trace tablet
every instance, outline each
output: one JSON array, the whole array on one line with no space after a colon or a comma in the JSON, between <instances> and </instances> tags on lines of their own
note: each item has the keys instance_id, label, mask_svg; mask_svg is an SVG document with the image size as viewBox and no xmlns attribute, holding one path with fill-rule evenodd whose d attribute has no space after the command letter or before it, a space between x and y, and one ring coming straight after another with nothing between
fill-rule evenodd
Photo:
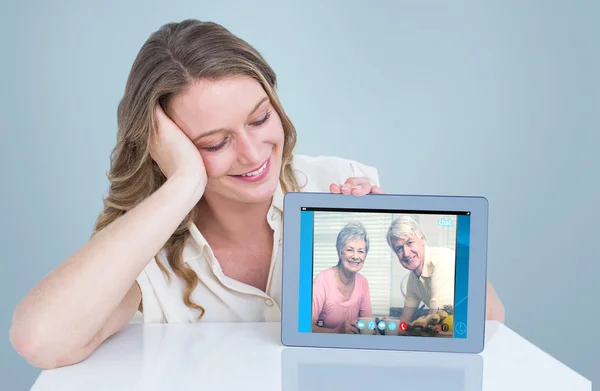
<instances>
[{"instance_id":1,"label":"tablet","mask_svg":"<svg viewBox=\"0 0 600 391\"><path fill-rule=\"evenodd\" d=\"M291 192L284 197L283 238L283 270L281 340L285 346L477 353L483 351L485 334L486 271L488 203L484 197L376 194L357 196L337 194Z\"/></svg>"}]
</instances>

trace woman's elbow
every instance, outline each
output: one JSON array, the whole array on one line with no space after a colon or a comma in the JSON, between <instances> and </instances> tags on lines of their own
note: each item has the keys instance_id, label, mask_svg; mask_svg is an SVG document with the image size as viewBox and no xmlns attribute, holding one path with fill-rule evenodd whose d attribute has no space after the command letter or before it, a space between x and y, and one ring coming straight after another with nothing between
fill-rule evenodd
<instances>
[{"instance_id":1,"label":"woman's elbow","mask_svg":"<svg viewBox=\"0 0 600 391\"><path fill-rule=\"evenodd\" d=\"M55 360L50 359L48 350L44 349L44 345L41 341L41 338L31 331L26 331L25 328L13 323L10 328L9 333L9 337L11 344L17 353L31 365L44 369L52 369L56 367Z\"/></svg>"},{"instance_id":2,"label":"woman's elbow","mask_svg":"<svg viewBox=\"0 0 600 391\"><path fill-rule=\"evenodd\" d=\"M45 356L41 350L40 346L39 339L32 334L23 330L25 329L13 323L10 328L9 333L9 340L15 351L24 359L29 363L37 367L44 369L48 369L48 364L41 358Z\"/></svg>"},{"instance_id":3,"label":"woman's elbow","mask_svg":"<svg viewBox=\"0 0 600 391\"><path fill-rule=\"evenodd\" d=\"M497 321L503 323L505 322L505 308L492 285L488 281L487 285L486 316L486 320Z\"/></svg>"},{"instance_id":4,"label":"woman's elbow","mask_svg":"<svg viewBox=\"0 0 600 391\"><path fill-rule=\"evenodd\" d=\"M13 323L9 331L9 338L12 345L16 352L25 360L32 365L44 370L53 369L74 364L82 360L84 357L79 358L72 354L67 354L63 351L60 351L49 342L47 337L44 337L42 333L25 328Z\"/></svg>"},{"instance_id":5,"label":"woman's elbow","mask_svg":"<svg viewBox=\"0 0 600 391\"><path fill-rule=\"evenodd\" d=\"M488 305L486 312L486 319L492 321L497 321L501 323L505 323L505 311L503 306L500 302L491 306Z\"/></svg>"}]
</instances>

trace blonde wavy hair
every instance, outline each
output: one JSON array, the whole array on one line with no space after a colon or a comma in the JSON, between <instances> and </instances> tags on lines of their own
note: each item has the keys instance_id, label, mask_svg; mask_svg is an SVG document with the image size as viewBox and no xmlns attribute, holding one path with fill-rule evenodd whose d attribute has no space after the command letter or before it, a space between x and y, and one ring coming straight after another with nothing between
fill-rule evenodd
<instances>
[{"instance_id":1,"label":"blonde wavy hair","mask_svg":"<svg viewBox=\"0 0 600 391\"><path fill-rule=\"evenodd\" d=\"M97 219L92 236L126 213L152 194L165 182L166 178L149 154L149 144L157 129L154 116L156 103L160 103L168 114L169 103L174 97L188 89L192 82L204 78L214 80L235 76L249 76L261 84L281 119L284 132L284 144L280 182L284 193L298 190L298 185L294 177L291 166L296 137L295 128L283 109L276 93L276 74L257 50L219 24L189 19L178 23L168 23L152 34L142 46L132 66L126 85L123 97L118 107L118 133L116 145L111 154L111 165L107 175L110 182L108 194L104 199L104 208ZM203 317L206 309L191 300L191 294L199 281L196 273L184 264L182 254L190 235L188 227L195 218L195 208L183 220L164 246L169 264L174 273L187 283L182 299L187 306L200 311L199 319ZM157 263L170 282L172 277L157 256Z\"/></svg>"}]
</instances>

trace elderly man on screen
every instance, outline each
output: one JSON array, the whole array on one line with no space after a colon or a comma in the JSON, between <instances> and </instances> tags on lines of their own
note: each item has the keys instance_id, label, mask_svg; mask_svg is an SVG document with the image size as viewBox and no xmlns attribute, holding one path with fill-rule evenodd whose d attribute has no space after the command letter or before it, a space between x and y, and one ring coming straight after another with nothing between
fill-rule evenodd
<instances>
[{"instance_id":1,"label":"elderly man on screen","mask_svg":"<svg viewBox=\"0 0 600 391\"><path fill-rule=\"evenodd\" d=\"M400 318L401 322L412 322L419 306L423 302L430 310L430 314L447 305L454 306L455 259L453 251L447 248L433 247L428 246L424 235L418 223L409 216L403 216L394 220L390 226L387 235L387 241L403 267L411 272L408 280L404 308Z\"/></svg>"},{"instance_id":2,"label":"elderly man on screen","mask_svg":"<svg viewBox=\"0 0 600 391\"><path fill-rule=\"evenodd\" d=\"M387 236L387 242L398 258L402 266L411 272L408 280L405 306L401 315L400 322L411 322L414 317L421 302L425 303L433 312L447 304L454 306L454 277L455 259L454 254L450 249L428 247L425 237L416 221L407 215L394 220L389 228ZM504 307L489 280L486 286L486 319L504 322L505 314Z\"/></svg>"}]
</instances>

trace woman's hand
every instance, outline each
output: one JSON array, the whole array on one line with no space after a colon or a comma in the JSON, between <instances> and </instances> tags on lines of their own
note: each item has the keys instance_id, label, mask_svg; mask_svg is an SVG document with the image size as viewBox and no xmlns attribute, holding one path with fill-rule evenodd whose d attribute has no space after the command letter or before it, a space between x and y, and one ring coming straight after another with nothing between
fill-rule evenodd
<instances>
[{"instance_id":1,"label":"woman's hand","mask_svg":"<svg viewBox=\"0 0 600 391\"><path fill-rule=\"evenodd\" d=\"M335 184L330 184L330 192L336 194L340 194L353 195L360 196L368 194L385 194L385 192L379 187L372 184L368 177L349 177L343 185Z\"/></svg>"},{"instance_id":2,"label":"woman's hand","mask_svg":"<svg viewBox=\"0 0 600 391\"><path fill-rule=\"evenodd\" d=\"M204 164L200 153L196 147L180 128L168 117L159 104L156 104L155 117L157 128L157 132L151 141L150 150L151 157L158 165L160 169L167 178L171 178L177 174L195 180L201 187L203 191L207 181L207 176Z\"/></svg>"}]
</instances>

